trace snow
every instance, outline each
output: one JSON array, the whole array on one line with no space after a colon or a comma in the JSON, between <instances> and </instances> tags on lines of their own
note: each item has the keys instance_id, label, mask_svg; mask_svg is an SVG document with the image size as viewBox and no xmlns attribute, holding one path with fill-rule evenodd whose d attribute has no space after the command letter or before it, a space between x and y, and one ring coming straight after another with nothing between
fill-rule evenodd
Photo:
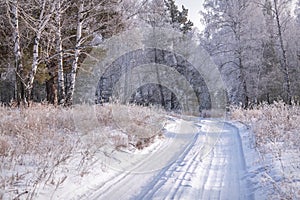
<instances>
[{"instance_id":1,"label":"snow","mask_svg":"<svg viewBox=\"0 0 300 200\"><path fill-rule=\"evenodd\" d=\"M254 134L250 128L250 127L239 122L235 122L234 125L240 130L240 134L242 139L243 147L244 151L246 151L245 158L247 165L248 177L255 187L255 199L300 199L300 162L299 151L292 148L289 150L284 150L288 144L285 144L281 142L271 143L264 145L259 149L255 148L255 141ZM283 153L281 156L277 155L278 151Z\"/></svg>"},{"instance_id":2,"label":"snow","mask_svg":"<svg viewBox=\"0 0 300 200\"><path fill-rule=\"evenodd\" d=\"M58 179L63 180L63 184L55 185L48 184L38 186L38 194L32 199L90 199L192 199L267 199L266 192L272 188L270 184L262 185L263 180L271 179L276 182L276 178L281 179L278 163L273 163L275 167L271 173L266 175L264 165L266 164L254 147L255 139L249 127L238 122L231 122L214 119L202 119L186 120L170 117L164 128L165 132L164 136L155 138L154 143L148 147L141 150L118 150L105 146L97 151L95 155L88 160L85 168L79 172L77 166L80 155L74 155L71 160L55 172ZM295 154L290 154L286 159L295 159Z\"/></svg>"},{"instance_id":3,"label":"snow","mask_svg":"<svg viewBox=\"0 0 300 200\"><path fill-rule=\"evenodd\" d=\"M90 166L91 172L82 178L75 175L53 193L52 199L253 199L255 191L251 183L248 179L248 173L241 140L238 129L233 125L215 120L206 120L188 121L181 119L171 118L165 126L166 132L163 138L156 138L154 144L149 147L139 151L131 152L121 151L112 153L109 148L105 150L110 156L104 156L99 153L98 158L95 162L94 166ZM45 193L40 193L39 199L47 199L47 189ZM105 159L104 164L100 164Z\"/></svg>"}]
</instances>

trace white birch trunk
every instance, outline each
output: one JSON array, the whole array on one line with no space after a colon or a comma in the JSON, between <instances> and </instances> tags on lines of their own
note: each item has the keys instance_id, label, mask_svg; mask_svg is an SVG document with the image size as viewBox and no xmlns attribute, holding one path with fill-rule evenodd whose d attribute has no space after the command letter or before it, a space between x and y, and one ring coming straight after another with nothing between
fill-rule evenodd
<instances>
[{"instance_id":1,"label":"white birch trunk","mask_svg":"<svg viewBox=\"0 0 300 200\"><path fill-rule=\"evenodd\" d=\"M29 74L26 91L27 91L27 98L26 96L28 103L31 98L31 94L33 86L34 80L37 70L39 62L39 48L41 36L47 24L51 18L51 17L54 13L55 7L55 2L53 2L49 11L47 15L46 12L47 14L46 2L48 1L44 0L43 3L41 10L41 12L39 18L39 22L38 26L34 40L33 49L33 58L32 63L31 70Z\"/></svg>"},{"instance_id":2,"label":"white birch trunk","mask_svg":"<svg viewBox=\"0 0 300 200\"><path fill-rule=\"evenodd\" d=\"M39 55L39 47L41 35L41 32L37 32L34 40L33 51L33 57L31 70L29 74L27 86L27 97L28 103L31 98L31 93L33 85L34 80L36 73L38 65Z\"/></svg>"},{"instance_id":3,"label":"white birch trunk","mask_svg":"<svg viewBox=\"0 0 300 200\"><path fill-rule=\"evenodd\" d=\"M78 13L77 29L76 38L76 44L75 48L74 59L72 64L72 68L70 78L70 85L68 89L66 100L66 105L71 105L73 102L73 97L75 88L76 74L78 66L78 62L80 54L80 50L82 35L83 19L84 3L82 0L78 3L80 3Z\"/></svg>"},{"instance_id":4,"label":"white birch trunk","mask_svg":"<svg viewBox=\"0 0 300 200\"><path fill-rule=\"evenodd\" d=\"M64 104L65 98L65 92L64 79L63 60L63 50L62 45L61 26L61 0L58 0L57 6L56 19L57 26L56 39L56 47L58 54L58 88L59 104Z\"/></svg>"},{"instance_id":5,"label":"white birch trunk","mask_svg":"<svg viewBox=\"0 0 300 200\"><path fill-rule=\"evenodd\" d=\"M15 62L16 81L15 96L19 106L22 100L25 101L24 95L24 91L23 72L22 57L21 52L20 41L19 22L19 17L18 0L14 0L10 2L7 1L8 7L10 10L10 18L13 31L14 52ZM11 5L8 4L11 3Z\"/></svg>"}]
</instances>

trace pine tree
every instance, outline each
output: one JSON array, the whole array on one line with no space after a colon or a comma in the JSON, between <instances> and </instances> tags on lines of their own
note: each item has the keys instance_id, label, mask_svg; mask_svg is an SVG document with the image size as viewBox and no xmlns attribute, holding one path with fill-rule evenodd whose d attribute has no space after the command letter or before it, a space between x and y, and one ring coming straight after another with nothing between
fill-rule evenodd
<instances>
[{"instance_id":1,"label":"pine tree","mask_svg":"<svg viewBox=\"0 0 300 200\"><path fill-rule=\"evenodd\" d=\"M169 23L175 28L183 32L183 33L187 33L187 32L192 30L193 24L189 19L188 21L188 9L186 9L182 4L182 11L179 11L178 6L176 5L174 0L165 0L166 10L167 14L169 17Z\"/></svg>"}]
</instances>

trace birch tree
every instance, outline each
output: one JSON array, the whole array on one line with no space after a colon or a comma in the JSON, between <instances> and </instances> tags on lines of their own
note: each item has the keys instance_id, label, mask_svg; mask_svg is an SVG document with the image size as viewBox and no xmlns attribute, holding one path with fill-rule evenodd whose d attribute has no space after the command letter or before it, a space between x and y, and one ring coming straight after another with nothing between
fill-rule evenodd
<instances>
[{"instance_id":1,"label":"birch tree","mask_svg":"<svg viewBox=\"0 0 300 200\"><path fill-rule=\"evenodd\" d=\"M202 37L202 44L209 52L219 66L225 80L229 86L230 99L233 103L241 101L244 107L248 107L250 102L258 103L258 101L266 100L270 103L275 100L282 98L290 105L297 83L296 78L297 74L295 58L295 44L297 40L295 34L297 32L290 14L291 8L291 0L286 0L282 1L274 0L248 1L220 1L206 0L204 6L206 11L202 13L206 27ZM237 85L235 80L239 80Z\"/></svg>"},{"instance_id":2,"label":"birch tree","mask_svg":"<svg viewBox=\"0 0 300 200\"><path fill-rule=\"evenodd\" d=\"M204 22L206 26L204 33L202 36L202 44L215 59L222 72L228 75L224 76L232 76L233 73L236 80L237 79L239 84L233 87L229 92L231 101L236 103L241 102L243 107L247 108L249 104L249 94L247 82L247 64L246 50L248 47L249 42L245 39L247 32L247 20L251 13L251 1L242 0L226 1L218 1L206 0L204 4L205 11L202 14Z\"/></svg>"},{"instance_id":3,"label":"birch tree","mask_svg":"<svg viewBox=\"0 0 300 200\"><path fill-rule=\"evenodd\" d=\"M291 23L293 20L291 14L292 0L284 0L280 1L276 0L267 0L264 2L260 2L258 3L262 8L270 11L274 21L274 33L276 41L276 51L278 55L279 63L279 67L283 75L284 81L284 90L285 95L284 100L285 98L286 103L291 104L292 102L292 95L293 97L291 86L292 88L291 69L288 58L288 39L286 35L288 31L291 27Z\"/></svg>"},{"instance_id":4,"label":"birch tree","mask_svg":"<svg viewBox=\"0 0 300 200\"><path fill-rule=\"evenodd\" d=\"M57 4L56 13L56 20L55 20L57 25L56 40L56 50L58 54L58 63L57 61L58 69L58 86L59 100L59 104L63 104L64 103L65 95L64 79L63 60L62 38L61 31L61 0L58 0Z\"/></svg>"},{"instance_id":5,"label":"birch tree","mask_svg":"<svg viewBox=\"0 0 300 200\"><path fill-rule=\"evenodd\" d=\"M284 18L288 18L290 17L288 13L287 14L285 9L287 9L290 5L291 1L289 0L282 1L278 2L278 0L273 0L273 11L275 15L277 28L278 37L280 44L281 56L281 60L280 65L284 75L285 81L285 85L287 97L286 98L287 103L291 105L292 103L291 83L289 68L289 67L287 59L287 55L286 48L284 42L284 34L283 30L287 19L282 19ZM286 14L288 16L283 16Z\"/></svg>"},{"instance_id":6,"label":"birch tree","mask_svg":"<svg viewBox=\"0 0 300 200\"><path fill-rule=\"evenodd\" d=\"M30 100L31 98L31 94L35 76L36 74L39 63L39 54L40 42L42 35L42 34L51 18L53 16L55 8L56 8L56 3L55 1L47 0L40 0L38 3L38 9L40 12L37 19L33 19L34 21L35 26L32 26L33 29L35 33L33 45L33 54L31 70L29 74L26 87L27 99Z\"/></svg>"},{"instance_id":7,"label":"birch tree","mask_svg":"<svg viewBox=\"0 0 300 200\"><path fill-rule=\"evenodd\" d=\"M8 16L11 25L8 30L4 25L2 32L13 32L10 39L14 46L14 64L16 75L16 100L26 102L38 93L34 94L34 87L44 83L51 82L51 89L57 82L58 95L60 104L70 105L75 87L75 82L76 74L81 62L95 44L94 39L96 37L105 39L110 37L124 28L124 20L120 13L125 13L125 11L120 11L117 4L122 1L108 0L95 0L91 1L77 0L39 0L30 2L26 2L22 0L5 0L4 3ZM41 75L46 77L41 79Z\"/></svg>"},{"instance_id":8,"label":"birch tree","mask_svg":"<svg viewBox=\"0 0 300 200\"><path fill-rule=\"evenodd\" d=\"M80 49L82 42L82 32L84 16L84 1L82 0L79 1L77 17L76 41L75 48L74 59L72 65L71 73L70 78L70 86L68 89L67 95L66 98L66 103L67 105L71 105L73 101L73 96L75 88L75 82L78 65L79 58L80 54Z\"/></svg>"},{"instance_id":9,"label":"birch tree","mask_svg":"<svg viewBox=\"0 0 300 200\"><path fill-rule=\"evenodd\" d=\"M65 105L71 105L73 102L73 97L75 88L76 80L76 76L80 62L80 56L84 53L87 48L91 47L90 43L94 37L98 34L105 39L110 37L123 29L123 20L118 11L116 6L121 2L117 1L110 0L92 1L88 1L80 0L75 3L77 8L76 31L75 42L75 46L72 65L69 80L69 86L66 93Z\"/></svg>"},{"instance_id":10,"label":"birch tree","mask_svg":"<svg viewBox=\"0 0 300 200\"><path fill-rule=\"evenodd\" d=\"M26 103L25 92L25 83L23 71L22 59L21 48L20 40L19 19L19 1L17 0L6 0L6 2L8 10L8 14L13 34L13 39L14 51L13 49L14 55L14 63L16 76L16 80L15 95L19 106L22 100L24 103Z\"/></svg>"},{"instance_id":11,"label":"birch tree","mask_svg":"<svg viewBox=\"0 0 300 200\"><path fill-rule=\"evenodd\" d=\"M65 100L65 94L64 75L63 57L62 34L62 27L61 23L63 14L64 12L68 7L67 2L63 0L57 0L55 17L56 33L56 37L55 35L56 41L56 51L58 55L57 62L57 68L58 85L57 83L58 91L58 103L60 104L64 104Z\"/></svg>"}]
</instances>

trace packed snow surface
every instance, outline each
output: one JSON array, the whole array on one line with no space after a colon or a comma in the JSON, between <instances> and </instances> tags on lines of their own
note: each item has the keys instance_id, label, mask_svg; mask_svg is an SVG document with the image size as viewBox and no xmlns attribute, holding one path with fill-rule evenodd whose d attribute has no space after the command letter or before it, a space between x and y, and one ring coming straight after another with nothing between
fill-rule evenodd
<instances>
[{"instance_id":1,"label":"packed snow surface","mask_svg":"<svg viewBox=\"0 0 300 200\"><path fill-rule=\"evenodd\" d=\"M89 173L83 177L75 176L69 176L71 172L67 172L69 178L60 187L53 190L47 187L43 188L37 196L37 199L78 199L94 200L109 199L185 199L189 200L198 199L265 199L262 193L258 192L260 187L253 174L249 173L248 170L253 168L253 164L257 156L251 147L251 137L243 132L241 132L242 128L230 123L215 119L196 119L189 121L170 117L168 122L165 126L165 135L161 138L156 138L154 144L142 150L128 150L102 149L90 167Z\"/></svg>"},{"instance_id":2,"label":"packed snow surface","mask_svg":"<svg viewBox=\"0 0 300 200\"><path fill-rule=\"evenodd\" d=\"M98 169L98 172L94 172L81 179L74 179L61 188L59 188L51 195L53 199L139 199L211 199L256 199L255 190L247 170L252 161L246 160L245 153L252 155L249 148L243 148L247 142L243 145L240 132L238 128L232 124L214 119L200 119L188 121L171 117L165 127L165 133L163 139L156 139L155 143L145 149L133 152L127 151L116 151L109 149L103 150L104 154L99 154L99 160L96 160L94 168ZM50 197L45 192L39 199ZM104 172L100 172L99 168L105 168ZM99 167L95 167L98 163Z\"/></svg>"}]
</instances>

